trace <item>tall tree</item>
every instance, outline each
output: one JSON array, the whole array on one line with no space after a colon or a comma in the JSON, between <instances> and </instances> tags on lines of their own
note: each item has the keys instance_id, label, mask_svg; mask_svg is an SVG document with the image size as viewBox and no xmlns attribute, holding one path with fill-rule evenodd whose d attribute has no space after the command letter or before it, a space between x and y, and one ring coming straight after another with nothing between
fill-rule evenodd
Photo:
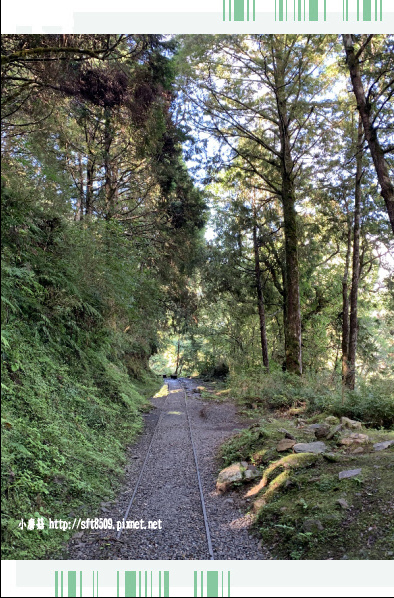
<instances>
[{"instance_id":1,"label":"tall tree","mask_svg":"<svg viewBox=\"0 0 394 598\"><path fill-rule=\"evenodd\" d=\"M355 196L354 209L353 242L352 271L352 279L350 297L349 341L348 342L348 366L345 380L345 384L349 389L353 390L355 386L356 368L356 359L358 328L358 320L357 316L358 310L358 296L360 273L360 238L361 216L362 185L363 169L363 145L364 139L361 118L359 116L356 152Z\"/></svg>"},{"instance_id":2,"label":"tall tree","mask_svg":"<svg viewBox=\"0 0 394 598\"><path fill-rule=\"evenodd\" d=\"M389 172L389 168L385 156L389 152L393 152L393 146L384 147L378 139L378 126L377 122L384 107L392 105L392 100L394 92L393 63L393 43L389 43L386 52L386 59L383 64L383 68L376 67L373 72L372 82L366 92L364 88L360 66L360 59L365 57L367 50L371 46L373 35L369 35L365 40L361 39L358 50L356 51L352 34L343 34L343 40L346 56L346 60L350 74L351 81L365 135L375 168L377 177L381 188L381 194L384 199L392 230L394 234L394 185ZM381 105L376 108L377 98L381 98ZM376 56L376 63L380 58Z\"/></svg>"},{"instance_id":3,"label":"tall tree","mask_svg":"<svg viewBox=\"0 0 394 598\"><path fill-rule=\"evenodd\" d=\"M296 209L296 191L301 171L317 150L324 130L324 104L318 99L326 84L321 55L330 51L330 39L323 36L271 35L236 36L207 39L200 35L197 48L194 40L184 40L184 61L190 64L184 69L185 75L184 93L196 108L195 126L215 136L228 151L227 159L241 158L246 173L259 177L261 187L269 196L279 198L282 207L285 244L284 283L286 368L292 372L302 374L301 336L301 323L298 244L298 217ZM320 134L316 135L316 128L320 128Z\"/></svg>"}]
</instances>

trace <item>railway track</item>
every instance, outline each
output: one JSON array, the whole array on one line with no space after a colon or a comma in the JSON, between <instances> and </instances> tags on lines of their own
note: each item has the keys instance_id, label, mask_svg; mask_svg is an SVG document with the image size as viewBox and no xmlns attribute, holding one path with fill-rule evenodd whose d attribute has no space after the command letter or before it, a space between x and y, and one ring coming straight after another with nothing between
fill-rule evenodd
<instances>
[{"instance_id":1,"label":"railway track","mask_svg":"<svg viewBox=\"0 0 394 598\"><path fill-rule=\"evenodd\" d=\"M198 458L193 435L193 429L188 407L185 389L180 384L178 380L167 380L168 384L168 392L161 410L161 412L152 434L151 439L132 494L123 517L123 521L126 522L129 516L138 493L142 481L146 479L146 474L149 474L149 461L151 457L152 449L156 441L165 416L168 415L168 404L171 394L175 392L181 392L183 395L183 402L185 411L187 428L194 461L196 477L196 483L200 497L201 511L204 523L205 533L208 552L210 560L215 560L214 553L203 489L202 481L198 462ZM116 536L118 541L121 537L123 530L121 527Z\"/></svg>"}]
</instances>

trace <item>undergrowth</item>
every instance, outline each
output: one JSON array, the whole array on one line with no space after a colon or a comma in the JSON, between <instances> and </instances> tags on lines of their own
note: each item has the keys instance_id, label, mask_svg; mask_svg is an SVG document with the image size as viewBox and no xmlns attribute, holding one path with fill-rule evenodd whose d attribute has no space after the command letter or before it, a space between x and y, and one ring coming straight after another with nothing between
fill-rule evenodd
<instances>
[{"instance_id":1,"label":"undergrowth","mask_svg":"<svg viewBox=\"0 0 394 598\"><path fill-rule=\"evenodd\" d=\"M271 374L263 374L249 371L242 374L232 374L229 383L231 394L243 404L250 407L282 411L291 408L302 407L307 414L320 413L332 414L339 417L346 416L355 419L373 427L383 427L389 429L394 429L394 406L393 379L378 379L365 382L360 382L356 390L343 392L339 384L334 383L332 378L319 376L308 376L300 377L278 372Z\"/></svg>"},{"instance_id":2,"label":"undergrowth","mask_svg":"<svg viewBox=\"0 0 394 598\"><path fill-rule=\"evenodd\" d=\"M65 519L82 516L93 517L99 512L99 503L112 497L122 475L126 446L141 428L141 411L147 407L147 399L160 385L159 379L147 370L147 362L154 348L156 320L147 325L146 315L155 312L156 283L142 272L136 275L136 258L127 248L122 234L115 225L92 221L77 225L64 216L55 215L32 204L28 190L10 191L7 187L3 190L2 251L2 324L1 349L2 396L2 539L3 559L44 559L59 554L70 533L56 530L29 530L20 526L22 520L42 518Z\"/></svg>"}]
</instances>

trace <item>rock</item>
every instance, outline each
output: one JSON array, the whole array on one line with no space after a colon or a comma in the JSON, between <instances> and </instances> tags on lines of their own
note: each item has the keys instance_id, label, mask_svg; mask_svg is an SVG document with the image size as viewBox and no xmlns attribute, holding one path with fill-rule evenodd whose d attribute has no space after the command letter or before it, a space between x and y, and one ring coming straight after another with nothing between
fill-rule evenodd
<instances>
[{"instance_id":1,"label":"rock","mask_svg":"<svg viewBox=\"0 0 394 598\"><path fill-rule=\"evenodd\" d=\"M343 427L342 424L338 424L330 431L326 438L328 439L326 440L330 440L337 434L341 431Z\"/></svg>"},{"instance_id":2,"label":"rock","mask_svg":"<svg viewBox=\"0 0 394 598\"><path fill-rule=\"evenodd\" d=\"M228 498L223 501L225 505L226 504L232 504L234 503L234 499L230 498Z\"/></svg>"},{"instance_id":3,"label":"rock","mask_svg":"<svg viewBox=\"0 0 394 598\"><path fill-rule=\"evenodd\" d=\"M340 423L338 418L334 416L329 416L325 418L325 422L330 425L336 425Z\"/></svg>"},{"instance_id":4,"label":"rock","mask_svg":"<svg viewBox=\"0 0 394 598\"><path fill-rule=\"evenodd\" d=\"M347 446L350 446L354 444L364 444L369 442L370 441L369 436L365 434L353 433L352 434L345 436L340 439L340 444Z\"/></svg>"},{"instance_id":5,"label":"rock","mask_svg":"<svg viewBox=\"0 0 394 598\"><path fill-rule=\"evenodd\" d=\"M247 469L244 473L244 478L247 480L251 480L256 478L260 476L261 475L259 471L256 469Z\"/></svg>"},{"instance_id":6,"label":"rock","mask_svg":"<svg viewBox=\"0 0 394 598\"><path fill-rule=\"evenodd\" d=\"M346 417L342 417L341 419L341 423L344 427L352 429L361 429L362 425L361 422L355 421L356 420L352 420Z\"/></svg>"},{"instance_id":7,"label":"rock","mask_svg":"<svg viewBox=\"0 0 394 598\"><path fill-rule=\"evenodd\" d=\"M373 446L374 450L377 451L385 450L386 449L393 445L394 445L394 440L391 440L382 442L378 443L375 443Z\"/></svg>"},{"instance_id":8,"label":"rock","mask_svg":"<svg viewBox=\"0 0 394 598\"><path fill-rule=\"evenodd\" d=\"M303 522L303 528L305 532L312 532L323 531L323 526L320 520L310 519L308 519Z\"/></svg>"},{"instance_id":9,"label":"rock","mask_svg":"<svg viewBox=\"0 0 394 598\"><path fill-rule=\"evenodd\" d=\"M339 499L335 502L343 509L348 509L350 508L346 500L342 498Z\"/></svg>"},{"instance_id":10,"label":"rock","mask_svg":"<svg viewBox=\"0 0 394 598\"><path fill-rule=\"evenodd\" d=\"M286 489L290 489L296 487L297 485L293 480L289 479L287 479L284 484L284 486Z\"/></svg>"},{"instance_id":11,"label":"rock","mask_svg":"<svg viewBox=\"0 0 394 598\"><path fill-rule=\"evenodd\" d=\"M358 446L358 447L351 451L351 454L359 454L364 453L364 448L362 446Z\"/></svg>"},{"instance_id":12,"label":"rock","mask_svg":"<svg viewBox=\"0 0 394 598\"><path fill-rule=\"evenodd\" d=\"M227 491L233 484L237 482L241 482L245 477L245 473L248 466L246 461L234 463L228 467L220 471L217 479L216 488L219 492L223 493Z\"/></svg>"},{"instance_id":13,"label":"rock","mask_svg":"<svg viewBox=\"0 0 394 598\"><path fill-rule=\"evenodd\" d=\"M296 441L292 439L283 438L278 444L276 448L277 451L280 452L286 451L291 449L296 443Z\"/></svg>"},{"instance_id":14,"label":"rock","mask_svg":"<svg viewBox=\"0 0 394 598\"><path fill-rule=\"evenodd\" d=\"M330 426L326 424L320 424L318 428L315 429L315 437L319 439L320 438L324 438L328 436L330 432Z\"/></svg>"},{"instance_id":15,"label":"rock","mask_svg":"<svg viewBox=\"0 0 394 598\"><path fill-rule=\"evenodd\" d=\"M341 472L340 471L338 476L340 480L342 479L346 479L354 477L360 474L361 474L361 468L357 469L351 470L345 470Z\"/></svg>"},{"instance_id":16,"label":"rock","mask_svg":"<svg viewBox=\"0 0 394 598\"><path fill-rule=\"evenodd\" d=\"M337 462L341 460L341 455L340 455L330 452L326 453L324 453L323 456L327 461L332 462Z\"/></svg>"},{"instance_id":17,"label":"rock","mask_svg":"<svg viewBox=\"0 0 394 598\"><path fill-rule=\"evenodd\" d=\"M314 442L310 443L298 443L293 446L294 453L311 453L318 454L323 453L327 451L327 447L324 442Z\"/></svg>"},{"instance_id":18,"label":"rock","mask_svg":"<svg viewBox=\"0 0 394 598\"><path fill-rule=\"evenodd\" d=\"M314 434L316 429L320 427L321 424L308 424L310 425L306 425L304 429L304 432L312 433Z\"/></svg>"},{"instance_id":19,"label":"rock","mask_svg":"<svg viewBox=\"0 0 394 598\"><path fill-rule=\"evenodd\" d=\"M75 533L72 537L73 540L75 540L79 539L83 537L83 532L79 532Z\"/></svg>"},{"instance_id":20,"label":"rock","mask_svg":"<svg viewBox=\"0 0 394 598\"><path fill-rule=\"evenodd\" d=\"M294 436L289 432L285 429L284 428L280 428L278 431L283 434L284 434L286 439L296 440Z\"/></svg>"}]
</instances>

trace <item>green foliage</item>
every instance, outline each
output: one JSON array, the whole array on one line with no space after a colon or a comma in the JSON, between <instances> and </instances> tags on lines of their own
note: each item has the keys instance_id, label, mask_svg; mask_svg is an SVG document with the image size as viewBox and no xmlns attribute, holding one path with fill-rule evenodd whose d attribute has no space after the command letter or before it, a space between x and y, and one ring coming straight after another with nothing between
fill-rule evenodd
<instances>
[{"instance_id":1,"label":"green foliage","mask_svg":"<svg viewBox=\"0 0 394 598\"><path fill-rule=\"evenodd\" d=\"M312 470L292 471L292 484L289 488L283 488L273 496L270 502L261 508L257 517L256 526L264 544L274 558L295 560L346 559L356 560L363 559L386 559L390 560L394 545L394 539L390 517L390 511L387 507L391 500L394 471L391 454L371 453L349 460L349 467L362 467L364 484L355 483L354 479L338 480L338 472L346 467L345 463L337 464L328 464L324 459L317 461ZM339 498L345 498L350 508L344 509L337 502Z\"/></svg>"},{"instance_id":2,"label":"green foliage","mask_svg":"<svg viewBox=\"0 0 394 598\"><path fill-rule=\"evenodd\" d=\"M285 410L292 408L308 414L323 413L339 416L346 416L361 421L371 427L384 427L389 429L394 427L394 396L392 390L392 379L373 378L368 382L362 382L355 391L346 391L342 396L342 388L333 381L331 377L320 375L312 375L301 377L293 376L285 372L278 372L270 374L262 374L253 370L238 374L232 374L229 381L232 393L242 404L249 406L253 403L262 409Z\"/></svg>"},{"instance_id":3,"label":"green foliage","mask_svg":"<svg viewBox=\"0 0 394 598\"><path fill-rule=\"evenodd\" d=\"M146 365L155 340L155 322L148 328L142 317L144 310L154 311L157 295L155 282L144 273L136 276L135 257L127 248L120 230L116 226L98 222L78 225L45 212L32 203L19 201L26 190L20 185L7 186L3 195L2 331L2 400L3 406L2 433L2 538L5 558L43 558L58 547L68 537L53 530L49 534L18 529L18 521L32 517L68 517L70 513L92 515L100 501L112 496L121 476L125 445L141 428L140 412L146 405L144 395L158 387L158 380L147 372ZM110 250L107 244L108 234L111 238ZM14 182L12 171L7 180Z\"/></svg>"},{"instance_id":4,"label":"green foliage","mask_svg":"<svg viewBox=\"0 0 394 598\"><path fill-rule=\"evenodd\" d=\"M246 429L234 436L221 446L221 457L223 460L223 467L226 467L233 463L241 460L253 458L253 454L259 446L260 447L263 439L269 438L270 434L270 431L264 428L264 421L262 425Z\"/></svg>"}]
</instances>

